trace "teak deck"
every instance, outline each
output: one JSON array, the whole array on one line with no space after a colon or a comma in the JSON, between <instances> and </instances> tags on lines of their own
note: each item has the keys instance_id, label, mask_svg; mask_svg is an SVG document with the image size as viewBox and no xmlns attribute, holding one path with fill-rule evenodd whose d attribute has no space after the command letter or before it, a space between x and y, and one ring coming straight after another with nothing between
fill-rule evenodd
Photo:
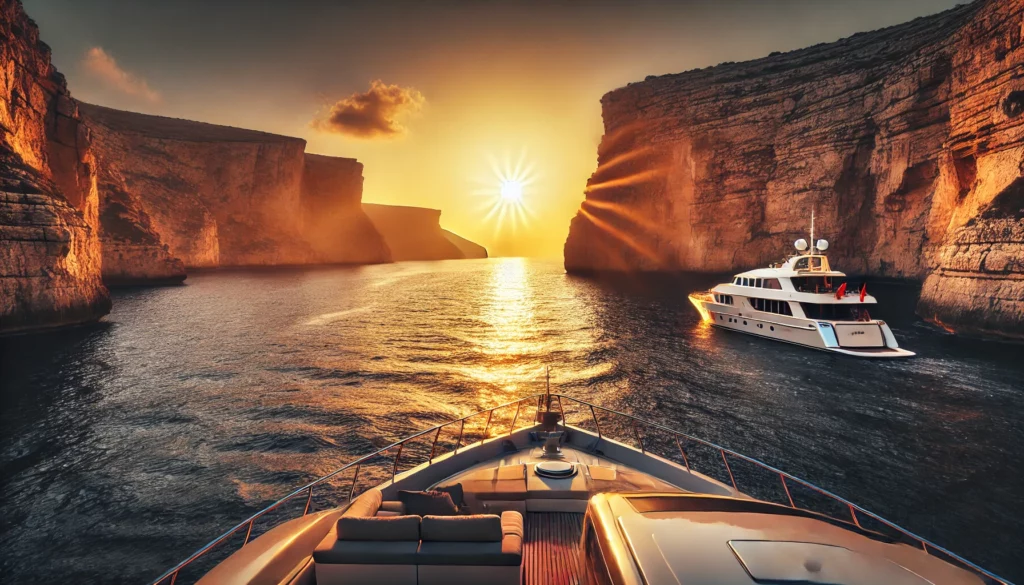
<instances>
[{"instance_id":1,"label":"teak deck","mask_svg":"<svg viewBox=\"0 0 1024 585\"><path fill-rule=\"evenodd\" d=\"M584 514L578 513L527 513L525 520L524 565L525 585L578 585L580 581L579 560L579 544L581 539Z\"/></svg>"}]
</instances>

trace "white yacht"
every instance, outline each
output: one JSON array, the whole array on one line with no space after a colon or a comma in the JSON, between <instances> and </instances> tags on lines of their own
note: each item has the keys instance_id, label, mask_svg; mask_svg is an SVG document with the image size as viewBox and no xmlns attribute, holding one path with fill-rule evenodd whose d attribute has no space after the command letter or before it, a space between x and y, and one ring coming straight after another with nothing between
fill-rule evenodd
<instances>
[{"instance_id":1,"label":"white yacht","mask_svg":"<svg viewBox=\"0 0 1024 585\"><path fill-rule=\"evenodd\" d=\"M916 354L900 348L890 328L884 321L872 318L868 309L878 301L866 291L866 287L849 287L844 273L832 270L824 253L829 243L823 239L814 242L813 215L810 250L805 239L796 240L795 246L798 252L781 263L737 274L730 283L719 284L706 292L690 294L689 298L706 322L713 326L822 350L862 357L877 358L909 357Z\"/></svg>"},{"instance_id":2,"label":"white yacht","mask_svg":"<svg viewBox=\"0 0 1024 585\"><path fill-rule=\"evenodd\" d=\"M156 579L154 585L177 585L194 582L204 585L431 585L435 584L538 585L819 584L842 585L892 584L903 585L1009 583L992 573L832 493L757 460L672 429L561 394L547 393L524 398L422 431L362 457L296 490L235 526ZM760 500L744 492L738 477L762 494L775 494Z\"/></svg>"}]
</instances>

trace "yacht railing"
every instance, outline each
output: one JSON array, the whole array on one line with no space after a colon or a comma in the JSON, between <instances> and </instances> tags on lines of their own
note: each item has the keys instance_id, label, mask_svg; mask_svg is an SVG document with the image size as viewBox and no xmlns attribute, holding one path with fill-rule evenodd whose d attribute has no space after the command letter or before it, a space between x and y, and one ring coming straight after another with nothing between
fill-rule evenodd
<instances>
[{"instance_id":1,"label":"yacht railing","mask_svg":"<svg viewBox=\"0 0 1024 585\"><path fill-rule=\"evenodd\" d=\"M613 416L626 422L639 450L646 455L649 451L649 444L645 444L640 428L657 430L672 437L687 472L692 473L690 459L680 440L689 441L717 451L734 490L741 491L729 462L729 458L748 463L777 477L785 494L789 507L825 515L845 523L850 522L859 529L865 530L858 514L876 521L909 539L929 555L939 553L948 559L982 576L1002 585L1014 585L1009 581L918 535L874 513L831 492L765 463L719 445L638 417L557 393L539 393L468 415L427 429L401 439L345 465L340 468L297 489L238 524L203 547L153 581L153 585L175 585L181 571L244 529L245 535L242 546L249 542L256 521L288 502L306 497L302 516L309 514L314 489L348 470L355 468L348 496L350 503L355 496L361 465L394 450L390 481L395 482L404 445L434 433L430 454L426 464L431 465L435 459L447 453L437 453L438 439L445 428L459 425L459 436L451 453L457 454L459 449L473 444L462 445L466 429L466 421L487 414L486 422L479 443L493 436L510 435L515 431L520 420L530 420L523 428L537 424L542 405L546 401L549 412L556 404L564 427L567 422L562 400L570 401L585 412L589 411L598 439L595 450L606 437L601 428L598 412ZM849 519L798 505L790 489L790 482L808 489L839 504L849 512ZM515 412L511 422L503 432L490 434L494 412L515 406ZM526 419L522 404L534 402L535 414L532 419Z\"/></svg>"}]
</instances>

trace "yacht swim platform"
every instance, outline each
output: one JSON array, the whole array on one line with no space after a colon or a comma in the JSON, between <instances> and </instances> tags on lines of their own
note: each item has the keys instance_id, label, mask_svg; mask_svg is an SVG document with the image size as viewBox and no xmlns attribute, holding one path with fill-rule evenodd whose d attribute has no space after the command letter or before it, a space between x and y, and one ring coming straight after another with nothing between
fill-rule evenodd
<instances>
[{"instance_id":1,"label":"yacht swim platform","mask_svg":"<svg viewBox=\"0 0 1024 585\"><path fill-rule=\"evenodd\" d=\"M156 579L154 585L184 584L195 562L244 534L241 546L196 581L202 585L273 584L283 585L485 583L492 585L530 585L566 583L636 585L787 582L857 585L870 583L927 584L1010 583L932 542L834 494L750 457L673 429L561 394L537 394L433 427L384 447L298 489L232 528ZM402 492L416 495L456 492L461 508L455 516L414 515ZM775 501L757 499L741 491L734 470L748 481L754 471L762 477L753 487L762 493L765 481L778 486ZM322 509L313 505L314 493L340 480L349 486L347 497ZM253 527L290 502L302 511L258 535ZM388 478L375 487L360 490L360 472L381 461ZM403 453L422 452L425 460L402 471ZM697 471L718 460L720 481ZM440 437L458 434L450 450Z\"/></svg>"}]
</instances>

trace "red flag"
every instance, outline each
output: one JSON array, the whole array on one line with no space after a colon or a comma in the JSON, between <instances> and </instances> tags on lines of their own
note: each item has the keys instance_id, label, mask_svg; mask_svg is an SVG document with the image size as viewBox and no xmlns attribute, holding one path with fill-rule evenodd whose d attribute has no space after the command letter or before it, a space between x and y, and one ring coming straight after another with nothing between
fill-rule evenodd
<instances>
[{"instance_id":1,"label":"red flag","mask_svg":"<svg viewBox=\"0 0 1024 585\"><path fill-rule=\"evenodd\" d=\"M860 302L863 303L865 299L866 295L866 283L863 283L862 286L860 293Z\"/></svg>"},{"instance_id":2,"label":"red flag","mask_svg":"<svg viewBox=\"0 0 1024 585\"><path fill-rule=\"evenodd\" d=\"M837 300L841 300L845 293L846 291L847 285L844 281L840 286L836 292L836 296L835 294Z\"/></svg>"}]
</instances>

